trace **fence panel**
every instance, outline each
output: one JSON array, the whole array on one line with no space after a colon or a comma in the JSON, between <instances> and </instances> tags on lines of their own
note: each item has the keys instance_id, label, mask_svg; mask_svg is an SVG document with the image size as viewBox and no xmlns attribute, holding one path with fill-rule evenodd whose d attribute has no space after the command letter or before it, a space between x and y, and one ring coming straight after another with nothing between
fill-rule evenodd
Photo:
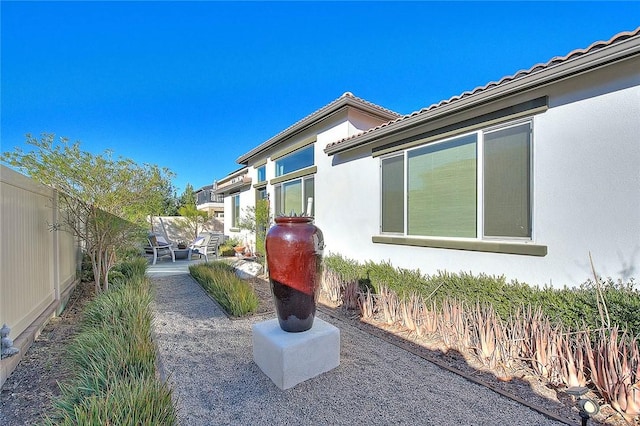
<instances>
[{"instance_id":1,"label":"fence panel","mask_svg":"<svg viewBox=\"0 0 640 426\"><path fill-rule=\"evenodd\" d=\"M11 329L10 338L29 342L43 325L37 323L46 312L55 312L76 281L77 274L78 244L71 233L63 231L53 231L51 227L57 220L59 214L56 194L53 189L37 183L29 178L0 164L0 325L7 324ZM0 386L10 373L6 367L16 363L3 358L0 362ZM23 333L32 333L25 339Z\"/></svg>"},{"instance_id":2,"label":"fence panel","mask_svg":"<svg viewBox=\"0 0 640 426\"><path fill-rule=\"evenodd\" d=\"M53 221L53 190L35 183L29 179L7 168L3 168L1 181L2 189L2 221L0 241L0 257L2 264L0 286L0 323L7 323L12 329L11 335L16 336L26 329L55 299L53 242L55 237L48 227Z\"/></svg>"}]
</instances>

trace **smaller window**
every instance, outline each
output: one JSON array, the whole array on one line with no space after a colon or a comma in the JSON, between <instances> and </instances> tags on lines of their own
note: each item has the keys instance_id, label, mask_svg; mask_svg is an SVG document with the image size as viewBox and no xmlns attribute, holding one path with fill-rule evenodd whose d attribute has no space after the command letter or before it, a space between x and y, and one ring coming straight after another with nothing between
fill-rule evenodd
<instances>
[{"instance_id":1,"label":"smaller window","mask_svg":"<svg viewBox=\"0 0 640 426\"><path fill-rule=\"evenodd\" d=\"M256 201L261 200L267 199L268 198L268 194L266 188L259 188L261 189L256 189Z\"/></svg>"},{"instance_id":2,"label":"smaller window","mask_svg":"<svg viewBox=\"0 0 640 426\"><path fill-rule=\"evenodd\" d=\"M484 237L496 237L531 238L532 233L531 218L531 122L521 124L485 133L484 141Z\"/></svg>"},{"instance_id":3,"label":"smaller window","mask_svg":"<svg viewBox=\"0 0 640 426\"><path fill-rule=\"evenodd\" d=\"M257 169L257 180L258 182L262 182L266 181L266 166L264 165Z\"/></svg>"},{"instance_id":4,"label":"smaller window","mask_svg":"<svg viewBox=\"0 0 640 426\"><path fill-rule=\"evenodd\" d=\"M397 233L404 233L404 191L405 187L404 170L404 154L382 159L381 164L382 210L382 220L381 227L382 232Z\"/></svg>"},{"instance_id":5,"label":"smaller window","mask_svg":"<svg viewBox=\"0 0 640 426\"><path fill-rule=\"evenodd\" d=\"M276 161L276 177L280 176L314 165L314 145L310 145L310 146L297 150L290 154L277 160Z\"/></svg>"},{"instance_id":6,"label":"smaller window","mask_svg":"<svg viewBox=\"0 0 640 426\"><path fill-rule=\"evenodd\" d=\"M275 198L275 213L279 215L281 214L288 215L294 214L298 215L305 214L313 216L315 209L315 202L311 202L311 212L305 211L309 206L309 199L314 200L314 177L308 177L301 179L297 179L274 186Z\"/></svg>"},{"instance_id":7,"label":"smaller window","mask_svg":"<svg viewBox=\"0 0 640 426\"><path fill-rule=\"evenodd\" d=\"M232 197L232 221L231 226L234 228L238 227L238 226L240 222L240 198L239 194L234 194Z\"/></svg>"}]
</instances>

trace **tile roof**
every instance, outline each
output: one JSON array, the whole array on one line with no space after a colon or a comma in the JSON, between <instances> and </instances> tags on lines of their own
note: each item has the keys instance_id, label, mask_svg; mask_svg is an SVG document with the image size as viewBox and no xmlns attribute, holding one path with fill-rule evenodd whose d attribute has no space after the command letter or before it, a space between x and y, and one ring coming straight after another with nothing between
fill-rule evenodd
<instances>
[{"instance_id":1,"label":"tile roof","mask_svg":"<svg viewBox=\"0 0 640 426\"><path fill-rule=\"evenodd\" d=\"M535 65L527 70L522 70L513 75L504 77L499 82L491 82L483 86L439 102L430 106L387 122L380 125L344 139L328 144L324 151L330 154L342 148L340 145L347 145L351 146L350 142L355 141L363 136L373 134L383 129L400 125L410 119L416 117L424 115L429 112L460 101L480 94L514 81L523 79L543 71L552 69L555 67L593 53L605 48L615 45L633 37L638 37L640 34L640 27L632 31L618 33L609 40L596 42L584 49L576 49L564 56L557 56L545 63Z\"/></svg>"},{"instance_id":2,"label":"tile roof","mask_svg":"<svg viewBox=\"0 0 640 426\"><path fill-rule=\"evenodd\" d=\"M355 96L350 92L345 92L340 97L296 122L257 147L237 159L238 163L243 164L251 157L275 144L279 141L314 123L318 120L346 105L350 105L373 113L385 119L395 119L402 116L400 114L388 109Z\"/></svg>"}]
</instances>

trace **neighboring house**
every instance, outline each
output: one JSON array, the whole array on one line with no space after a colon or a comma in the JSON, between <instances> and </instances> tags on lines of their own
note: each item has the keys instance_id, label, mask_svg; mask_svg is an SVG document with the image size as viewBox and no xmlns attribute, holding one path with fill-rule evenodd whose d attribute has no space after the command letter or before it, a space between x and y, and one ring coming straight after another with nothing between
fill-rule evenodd
<instances>
[{"instance_id":1,"label":"neighboring house","mask_svg":"<svg viewBox=\"0 0 640 426\"><path fill-rule=\"evenodd\" d=\"M206 211L209 215L209 217L214 217L222 219L224 216L224 199L223 195L215 194L214 191L214 185L207 185L195 191L196 199L196 205L198 210Z\"/></svg>"},{"instance_id":2,"label":"neighboring house","mask_svg":"<svg viewBox=\"0 0 640 426\"><path fill-rule=\"evenodd\" d=\"M640 28L539 65L400 118L392 118L384 123L372 123L367 130L344 136L332 130L315 140L313 169L303 168L302 177L312 176L316 222L324 234L327 251L362 261L390 261L394 266L415 269L431 274L440 270L498 275L535 285L575 286L592 277L590 253L597 272L602 276L627 280L638 275L640 264ZM277 208L284 202L281 194L289 188L274 171L287 148L269 145L269 141L239 159L256 176L258 167L267 166L266 188L275 194ZM312 136L313 132L291 141L293 147ZM328 128L323 121L316 126Z\"/></svg>"},{"instance_id":3,"label":"neighboring house","mask_svg":"<svg viewBox=\"0 0 640 426\"><path fill-rule=\"evenodd\" d=\"M355 97L350 93L344 93L341 97L299 121L278 134L237 159L238 163L245 166L217 182L216 194L225 194L225 233L233 238L239 238L251 244L255 237L247 236L238 226L239 219L246 214L246 209L255 206L257 199L269 199L271 213L275 215L281 213L301 215L310 205L312 216L315 211L334 207L339 208L334 202L331 189L315 177L332 174L331 158L323 154L323 149L331 142L348 137L400 117L398 114Z\"/></svg>"}]
</instances>

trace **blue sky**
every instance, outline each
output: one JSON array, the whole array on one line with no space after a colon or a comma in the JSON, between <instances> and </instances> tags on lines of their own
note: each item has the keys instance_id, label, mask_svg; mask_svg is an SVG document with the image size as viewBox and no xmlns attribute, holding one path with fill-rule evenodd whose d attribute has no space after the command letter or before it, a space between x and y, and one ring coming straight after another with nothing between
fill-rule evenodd
<instances>
[{"instance_id":1,"label":"blue sky","mask_svg":"<svg viewBox=\"0 0 640 426\"><path fill-rule=\"evenodd\" d=\"M1 142L3 152L24 145L25 134L51 133L80 141L83 149L98 154L110 148L116 155L169 168L177 174L174 183L180 194L188 181L196 188L212 183L239 167L236 158L348 91L375 104L406 114L558 56L640 26L640 2L198 2L22 2L1 1Z\"/></svg>"}]
</instances>

